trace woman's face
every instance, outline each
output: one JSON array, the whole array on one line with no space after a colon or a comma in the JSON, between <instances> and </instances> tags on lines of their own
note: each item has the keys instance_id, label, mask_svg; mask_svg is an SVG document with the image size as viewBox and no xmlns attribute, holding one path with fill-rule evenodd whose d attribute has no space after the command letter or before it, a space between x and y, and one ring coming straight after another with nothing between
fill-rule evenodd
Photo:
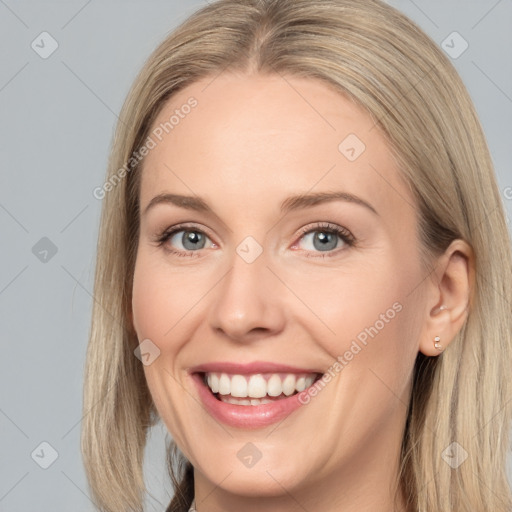
<instances>
[{"instance_id":1,"label":"woman's face","mask_svg":"<svg viewBox=\"0 0 512 512\"><path fill-rule=\"evenodd\" d=\"M172 97L154 123L152 139L156 144L145 158L140 191L140 234L133 286L133 322L140 342L145 341L145 375L156 407L171 434L196 470L196 480L217 491L249 496L274 496L291 493L296 497L333 479L348 484L364 477L369 492L396 467L406 414L413 366L417 354L426 307L415 204L409 189L401 180L386 140L367 113L322 82L291 77L222 75L195 83ZM322 374L326 376L301 393L291 395ZM174 195L166 201L151 201L162 194ZM160 234L176 229L159 244ZM205 375L216 393L204 384Z\"/></svg>"}]
</instances>

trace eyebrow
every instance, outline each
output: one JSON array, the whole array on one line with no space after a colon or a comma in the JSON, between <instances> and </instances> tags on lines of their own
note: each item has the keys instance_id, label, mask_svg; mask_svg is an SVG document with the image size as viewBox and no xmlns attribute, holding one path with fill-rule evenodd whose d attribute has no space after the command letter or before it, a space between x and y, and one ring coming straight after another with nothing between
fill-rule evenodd
<instances>
[{"instance_id":1,"label":"eyebrow","mask_svg":"<svg viewBox=\"0 0 512 512\"><path fill-rule=\"evenodd\" d=\"M378 216L379 214L371 204L355 195L345 192L319 192L292 196L285 199L281 204L280 209L282 214L299 209L313 207L320 204L337 200L357 204L366 208ZM154 197L144 209L143 215L147 214L149 210L160 204L172 204L185 209L208 213L214 213L211 208L201 197L166 193L162 193Z\"/></svg>"}]
</instances>

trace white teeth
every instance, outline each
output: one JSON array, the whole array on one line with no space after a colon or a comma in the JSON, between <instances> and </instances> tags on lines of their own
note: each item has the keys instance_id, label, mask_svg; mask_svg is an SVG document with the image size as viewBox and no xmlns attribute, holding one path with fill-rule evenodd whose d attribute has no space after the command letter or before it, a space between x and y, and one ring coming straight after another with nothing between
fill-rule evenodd
<instances>
[{"instance_id":1,"label":"white teeth","mask_svg":"<svg viewBox=\"0 0 512 512\"><path fill-rule=\"evenodd\" d=\"M219 399L224 402L237 405L254 406L260 405L272 402L272 400L265 398L252 399L236 398L229 396L220 395Z\"/></svg>"},{"instance_id":2,"label":"white teeth","mask_svg":"<svg viewBox=\"0 0 512 512\"><path fill-rule=\"evenodd\" d=\"M260 399L252 399L250 400L250 404L253 406L259 405L267 403L270 403L271 401L270 399L262 398Z\"/></svg>"},{"instance_id":3,"label":"white teeth","mask_svg":"<svg viewBox=\"0 0 512 512\"><path fill-rule=\"evenodd\" d=\"M279 376L280 375L273 374L269 379L267 383L267 395L275 397L281 395L282 391L282 387L281 380Z\"/></svg>"},{"instance_id":4,"label":"white teeth","mask_svg":"<svg viewBox=\"0 0 512 512\"><path fill-rule=\"evenodd\" d=\"M221 399L226 402L231 403L236 403L240 405L260 405L268 400L267 396L274 397L278 397L282 395L291 396L296 392L300 392L312 385L315 380L316 375L312 374L261 374L245 375L237 374L231 376L225 373L207 373L204 380L213 393L219 393ZM239 400L239 399L249 398L246 400Z\"/></svg>"},{"instance_id":5,"label":"white teeth","mask_svg":"<svg viewBox=\"0 0 512 512\"><path fill-rule=\"evenodd\" d=\"M295 392L295 388L296 380L295 376L291 374L290 374L285 377L285 378L282 385L283 389L283 393L287 396L291 395Z\"/></svg>"},{"instance_id":6,"label":"white teeth","mask_svg":"<svg viewBox=\"0 0 512 512\"><path fill-rule=\"evenodd\" d=\"M220 377L219 382L219 388L218 392L222 395L225 395L230 394L231 388L231 383L229 378L226 374L222 373Z\"/></svg>"},{"instance_id":7,"label":"white teeth","mask_svg":"<svg viewBox=\"0 0 512 512\"><path fill-rule=\"evenodd\" d=\"M305 378L305 389L311 386L315 380L315 377L313 376L308 376L306 377Z\"/></svg>"},{"instance_id":8,"label":"white teeth","mask_svg":"<svg viewBox=\"0 0 512 512\"><path fill-rule=\"evenodd\" d=\"M248 383L248 387L247 392L249 397L256 398L261 398L267 395L267 385L265 380L261 374L257 374L251 376Z\"/></svg>"},{"instance_id":9,"label":"white teeth","mask_svg":"<svg viewBox=\"0 0 512 512\"><path fill-rule=\"evenodd\" d=\"M234 397L247 397L248 395L247 391L248 385L247 380L241 375L234 375L231 380L231 395Z\"/></svg>"},{"instance_id":10,"label":"white teeth","mask_svg":"<svg viewBox=\"0 0 512 512\"><path fill-rule=\"evenodd\" d=\"M219 390L219 379L217 375L215 374L210 374L209 373L207 382L209 386L213 393L217 393Z\"/></svg>"}]
</instances>

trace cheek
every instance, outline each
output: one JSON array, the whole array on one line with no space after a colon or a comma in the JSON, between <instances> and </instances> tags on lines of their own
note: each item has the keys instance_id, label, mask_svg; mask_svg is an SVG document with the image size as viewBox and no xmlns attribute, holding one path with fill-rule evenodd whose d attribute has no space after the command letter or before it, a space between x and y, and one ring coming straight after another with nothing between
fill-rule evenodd
<instances>
[{"instance_id":1,"label":"cheek","mask_svg":"<svg viewBox=\"0 0 512 512\"><path fill-rule=\"evenodd\" d=\"M288 273L287 282L295 282L294 291L309 308L296 308L296 321L302 324L333 359L343 358L343 362L354 368L375 367L387 368L386 372L396 370L401 366L408 367L414 355L415 341L418 335L420 305L418 301L419 294L411 294L412 283L419 279L415 260L406 256L403 252L395 254L389 249L374 252L371 258L366 257L364 262L355 259L342 268L324 270L310 274L302 273L300 278Z\"/></svg>"},{"instance_id":2,"label":"cheek","mask_svg":"<svg viewBox=\"0 0 512 512\"><path fill-rule=\"evenodd\" d=\"M183 357L192 357L189 351L194 350L194 344L188 343L198 326L204 320L209 299L208 295L218 279L218 273L207 269L174 267L164 258L149 250L143 248L138 252L134 273L132 301L133 325L139 342L148 339L156 345L163 357L158 357L155 362L144 368L149 373L165 365L166 369L174 373L179 372Z\"/></svg>"},{"instance_id":3,"label":"cheek","mask_svg":"<svg viewBox=\"0 0 512 512\"><path fill-rule=\"evenodd\" d=\"M145 338L166 339L178 320L186 314L187 304L192 301L189 295L190 288L183 273L170 273L168 268L157 258L139 250L135 267L133 287L132 307L134 327L140 340Z\"/></svg>"},{"instance_id":4,"label":"cheek","mask_svg":"<svg viewBox=\"0 0 512 512\"><path fill-rule=\"evenodd\" d=\"M183 408L183 401L188 397L176 383L180 381L179 357L182 346L179 338L182 334L178 331L181 326L173 328L184 314L183 294L174 293L185 285L183 278L177 275L172 279L155 256L140 250L137 256L134 274L132 303L133 323L139 342L148 339L158 347L159 353L155 358L154 348L149 350L154 360L149 364L143 366L145 378L153 401L159 414L177 441L183 444L178 412Z\"/></svg>"},{"instance_id":5,"label":"cheek","mask_svg":"<svg viewBox=\"0 0 512 512\"><path fill-rule=\"evenodd\" d=\"M308 317L313 325L314 316L317 322L324 325L324 336L328 329L334 338L350 338L355 337L366 328L379 321L382 314L392 318L396 317L397 302L401 303L404 299L406 288L400 277L391 270L393 264L382 261L378 263L359 265L315 273L310 275L304 274L295 278L289 274L288 280L294 282L294 290L297 296L302 299L310 311Z\"/></svg>"}]
</instances>

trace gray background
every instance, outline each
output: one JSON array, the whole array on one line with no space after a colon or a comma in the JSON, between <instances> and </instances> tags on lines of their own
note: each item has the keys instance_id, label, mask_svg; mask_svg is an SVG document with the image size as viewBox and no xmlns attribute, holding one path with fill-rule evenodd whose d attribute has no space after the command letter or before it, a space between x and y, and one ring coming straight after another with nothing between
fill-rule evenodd
<instances>
[{"instance_id":1,"label":"gray background","mask_svg":"<svg viewBox=\"0 0 512 512\"><path fill-rule=\"evenodd\" d=\"M0 178L0 221L2 240L0 275L1 347L0 398L0 511L92 511L79 449L83 368L91 311L95 250L101 202L93 197L92 190L103 183L109 146L121 104L140 66L166 34L204 2L196 0L164 1L14 1L0 0ZM508 215L512 212L512 187L511 155L512 129L512 4L510 0L447 1L397 0L389 1L419 23L439 45L455 30L470 44L468 49L454 61L475 102L491 149ZM162 511L172 496L164 467L165 428L161 424L150 437L145 466L148 485L153 497L148 498L146 511ZM45 30L59 43L56 51L44 60L30 45ZM52 462L52 449L40 443L48 442L58 457L46 470L39 466ZM50 48L50 39L45 39L44 52Z\"/></svg>"}]
</instances>

